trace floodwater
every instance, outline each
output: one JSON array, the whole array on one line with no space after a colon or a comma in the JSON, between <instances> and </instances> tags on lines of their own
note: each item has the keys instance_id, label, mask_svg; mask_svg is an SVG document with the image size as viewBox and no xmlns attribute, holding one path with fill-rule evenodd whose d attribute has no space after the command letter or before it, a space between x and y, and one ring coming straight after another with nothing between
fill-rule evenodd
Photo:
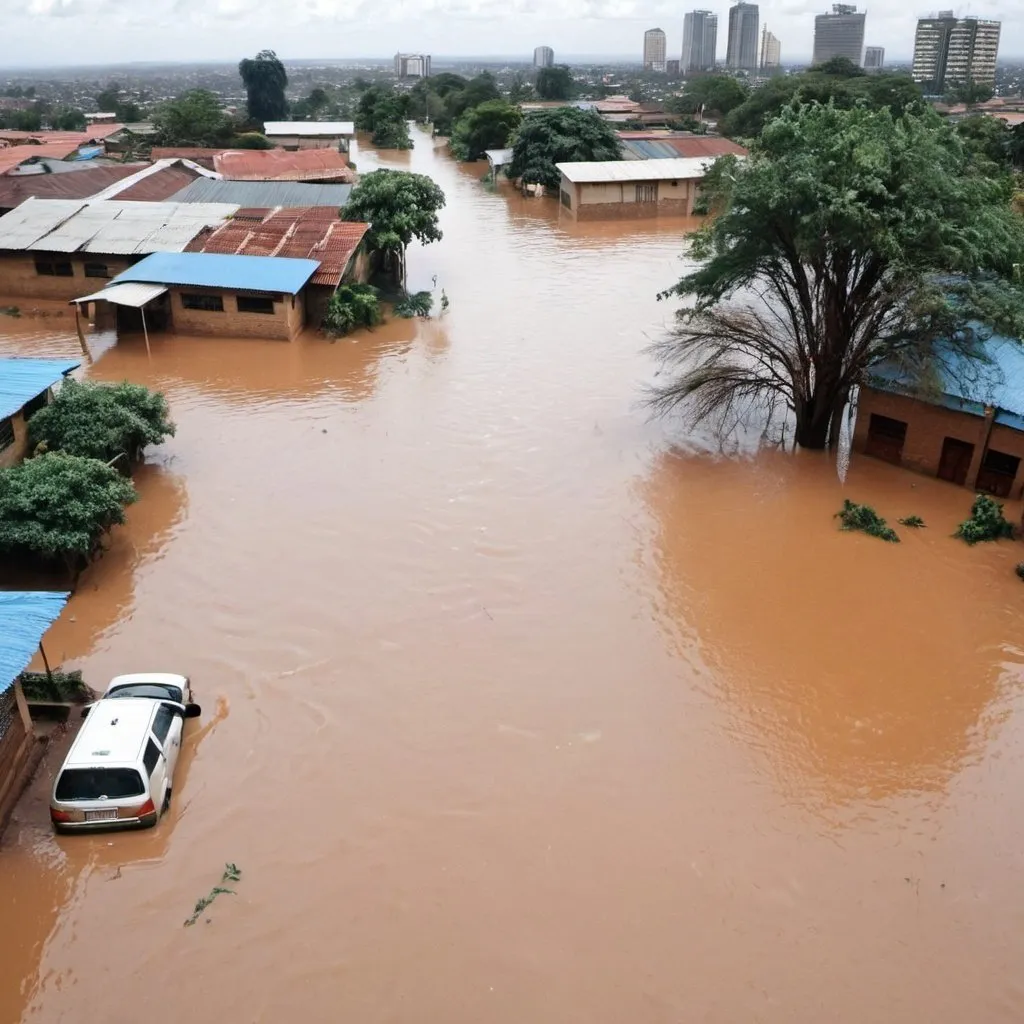
<instances>
[{"instance_id":1,"label":"floodwater","mask_svg":"<svg viewBox=\"0 0 1024 1024\"><path fill-rule=\"evenodd\" d=\"M636 399L652 368L643 350L672 316L654 295L678 276L685 225L559 224L557 207L487 190L422 137L402 165L434 175L448 194L443 243L410 253L412 286L445 288L452 310L428 324L400 321L333 345L154 337L151 357L140 340L92 336L91 379L140 381L167 392L179 430L137 476L141 497L48 636L48 651L99 684L120 670L188 671L206 710L191 731L170 817L146 834L54 838L44 799L62 748L55 745L0 846L0 1022L318 1022L488 1024L1019 1022L1024 1016L1024 815L1024 659L1017 543L967 548L949 536L971 502L968 492L855 457L845 484L819 455L731 459L701 452L680 425L650 423ZM838 531L832 516L845 496L875 504L885 516L923 515L929 526L894 545ZM0 322L2 352L77 353L71 320L53 315ZM181 925L230 860L243 875L190 929Z\"/></svg>"}]
</instances>

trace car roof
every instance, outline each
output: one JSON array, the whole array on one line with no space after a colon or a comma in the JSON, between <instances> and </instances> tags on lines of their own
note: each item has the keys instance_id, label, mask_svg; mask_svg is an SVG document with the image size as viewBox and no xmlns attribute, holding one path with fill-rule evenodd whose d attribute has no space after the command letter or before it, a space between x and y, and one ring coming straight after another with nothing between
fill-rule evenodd
<instances>
[{"instance_id":1,"label":"car roof","mask_svg":"<svg viewBox=\"0 0 1024 1024\"><path fill-rule=\"evenodd\" d=\"M102 699L93 705L67 757L64 767L78 767L137 762L147 739L153 715L160 702L145 698L124 698L106 701Z\"/></svg>"},{"instance_id":2,"label":"car roof","mask_svg":"<svg viewBox=\"0 0 1024 1024\"><path fill-rule=\"evenodd\" d=\"M133 684L146 684L169 685L184 689L187 683L186 677L178 674L158 673L134 673L114 677L108 685L105 693L116 687Z\"/></svg>"}]
</instances>

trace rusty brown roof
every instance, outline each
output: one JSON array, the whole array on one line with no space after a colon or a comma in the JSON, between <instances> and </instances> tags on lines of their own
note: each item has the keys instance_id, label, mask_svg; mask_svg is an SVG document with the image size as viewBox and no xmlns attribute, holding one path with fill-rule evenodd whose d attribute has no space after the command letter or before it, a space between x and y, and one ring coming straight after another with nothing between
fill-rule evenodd
<instances>
[{"instance_id":1,"label":"rusty brown roof","mask_svg":"<svg viewBox=\"0 0 1024 1024\"><path fill-rule=\"evenodd\" d=\"M214 157L214 167L227 180L238 180L342 182L353 182L356 176L348 164L347 155L332 149L317 149L290 151L275 149L271 150L227 150Z\"/></svg>"},{"instance_id":2,"label":"rusty brown roof","mask_svg":"<svg viewBox=\"0 0 1024 1024\"><path fill-rule=\"evenodd\" d=\"M193 147L153 147L150 154L152 160L180 158L191 160L210 170L214 170L214 158L223 151L222 149Z\"/></svg>"},{"instance_id":3,"label":"rusty brown roof","mask_svg":"<svg viewBox=\"0 0 1024 1024\"><path fill-rule=\"evenodd\" d=\"M163 168L151 174L116 195L119 200L151 202L160 202L168 200L178 192L193 182L200 175L195 171L180 164Z\"/></svg>"},{"instance_id":4,"label":"rusty brown roof","mask_svg":"<svg viewBox=\"0 0 1024 1024\"><path fill-rule=\"evenodd\" d=\"M82 199L87 198L120 180L137 172L145 165L98 166L67 173L0 176L0 209L13 209L30 197L50 199Z\"/></svg>"}]
</instances>

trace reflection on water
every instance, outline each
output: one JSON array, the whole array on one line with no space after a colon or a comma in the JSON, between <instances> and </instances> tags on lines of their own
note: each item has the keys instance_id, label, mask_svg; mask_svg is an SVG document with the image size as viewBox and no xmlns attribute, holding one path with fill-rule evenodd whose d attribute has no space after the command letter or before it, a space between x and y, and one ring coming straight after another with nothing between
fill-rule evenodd
<instances>
[{"instance_id":1,"label":"reflection on water","mask_svg":"<svg viewBox=\"0 0 1024 1024\"><path fill-rule=\"evenodd\" d=\"M709 461L668 453L664 432L637 407L638 385L652 370L641 350L673 316L654 296L679 276L688 222L573 224L552 203L488 189L418 130L412 154L359 153L361 172L382 161L435 175L447 193L442 244L410 249L410 287L446 289L452 310L431 323L401 321L333 344L312 334L293 344L205 339L99 339L89 377L136 380L166 389L179 430L139 476L142 499L74 598L50 642L91 680L146 667L189 672L204 709L172 818L148 835L53 839L44 798L57 749L1 847L0 898L6 929L0 1020L137 1022L168 1020L538 1022L764 1021L768 1024L1019 1021L1024 998L1014 967L1024 954L1024 897L1017 882L1024 829L1013 809L1024 775L1017 545L963 548L947 536L968 505L968 493L855 459L844 489L824 459ZM922 514L930 526L898 547L838 532L830 516L848 493L889 515ZM0 327L0 352L75 354L73 325L28 319ZM243 868L237 894L217 901L210 925L180 926L229 860Z\"/></svg>"}]
</instances>

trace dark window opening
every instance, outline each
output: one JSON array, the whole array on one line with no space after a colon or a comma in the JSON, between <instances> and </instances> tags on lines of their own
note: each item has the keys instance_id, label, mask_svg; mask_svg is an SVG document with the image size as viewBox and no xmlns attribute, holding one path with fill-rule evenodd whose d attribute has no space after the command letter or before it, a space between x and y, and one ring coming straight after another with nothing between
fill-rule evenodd
<instances>
[{"instance_id":1,"label":"dark window opening","mask_svg":"<svg viewBox=\"0 0 1024 1024\"><path fill-rule=\"evenodd\" d=\"M149 776L151 777L159 761L161 754L159 749L151 738L147 743L143 759L143 763Z\"/></svg>"},{"instance_id":2,"label":"dark window opening","mask_svg":"<svg viewBox=\"0 0 1024 1024\"><path fill-rule=\"evenodd\" d=\"M948 436L944 438L937 475L940 478L961 486L965 485L968 473L974 452L974 444Z\"/></svg>"},{"instance_id":3,"label":"dark window opening","mask_svg":"<svg viewBox=\"0 0 1024 1024\"><path fill-rule=\"evenodd\" d=\"M236 295L237 309L239 313L274 314L274 301L272 297L266 296L252 296Z\"/></svg>"},{"instance_id":4,"label":"dark window opening","mask_svg":"<svg viewBox=\"0 0 1024 1024\"><path fill-rule=\"evenodd\" d=\"M638 203L649 203L657 201L657 184L637 184L635 187L635 201Z\"/></svg>"},{"instance_id":5,"label":"dark window opening","mask_svg":"<svg viewBox=\"0 0 1024 1024\"><path fill-rule=\"evenodd\" d=\"M9 417L0 420L0 452L14 444L15 438L12 419Z\"/></svg>"},{"instance_id":6,"label":"dark window opening","mask_svg":"<svg viewBox=\"0 0 1024 1024\"><path fill-rule=\"evenodd\" d=\"M223 312L223 298L219 295L210 295L198 293L181 293L181 299L182 305L185 309L218 312Z\"/></svg>"},{"instance_id":7,"label":"dark window opening","mask_svg":"<svg viewBox=\"0 0 1024 1024\"><path fill-rule=\"evenodd\" d=\"M72 277L74 276L73 264L69 261L63 260L52 260L36 259L35 264L37 274L43 276Z\"/></svg>"},{"instance_id":8,"label":"dark window opening","mask_svg":"<svg viewBox=\"0 0 1024 1024\"><path fill-rule=\"evenodd\" d=\"M165 684L145 683L130 683L121 685L105 694L103 699L135 698L139 697L162 700L168 699L181 703L184 695L179 687Z\"/></svg>"},{"instance_id":9,"label":"dark window opening","mask_svg":"<svg viewBox=\"0 0 1024 1024\"><path fill-rule=\"evenodd\" d=\"M1001 497L1008 497L1020 466L1020 458L997 450L990 449L985 454L976 484L976 489Z\"/></svg>"},{"instance_id":10,"label":"dark window opening","mask_svg":"<svg viewBox=\"0 0 1024 1024\"><path fill-rule=\"evenodd\" d=\"M84 275L88 278L102 278L107 279L111 277L107 264L96 262L86 262L84 265Z\"/></svg>"},{"instance_id":11,"label":"dark window opening","mask_svg":"<svg viewBox=\"0 0 1024 1024\"><path fill-rule=\"evenodd\" d=\"M49 404L50 396L49 388L47 390L26 403L22 411L26 421L35 413Z\"/></svg>"},{"instance_id":12,"label":"dark window opening","mask_svg":"<svg viewBox=\"0 0 1024 1024\"><path fill-rule=\"evenodd\" d=\"M907 422L877 414L871 414L865 450L867 454L885 461L899 464L902 459L902 453L907 431Z\"/></svg>"},{"instance_id":13,"label":"dark window opening","mask_svg":"<svg viewBox=\"0 0 1024 1024\"><path fill-rule=\"evenodd\" d=\"M572 194L565 190L560 190L560 200L562 205L570 210L572 206Z\"/></svg>"},{"instance_id":14,"label":"dark window opening","mask_svg":"<svg viewBox=\"0 0 1024 1024\"><path fill-rule=\"evenodd\" d=\"M154 720L152 731L162 745L164 744L174 717L174 712L169 708L165 706L161 706L157 711Z\"/></svg>"},{"instance_id":15,"label":"dark window opening","mask_svg":"<svg viewBox=\"0 0 1024 1024\"><path fill-rule=\"evenodd\" d=\"M128 768L70 768L63 771L56 786L55 796L58 801L84 801L97 800L102 798L113 799L142 796L145 790L141 775L137 770Z\"/></svg>"}]
</instances>

